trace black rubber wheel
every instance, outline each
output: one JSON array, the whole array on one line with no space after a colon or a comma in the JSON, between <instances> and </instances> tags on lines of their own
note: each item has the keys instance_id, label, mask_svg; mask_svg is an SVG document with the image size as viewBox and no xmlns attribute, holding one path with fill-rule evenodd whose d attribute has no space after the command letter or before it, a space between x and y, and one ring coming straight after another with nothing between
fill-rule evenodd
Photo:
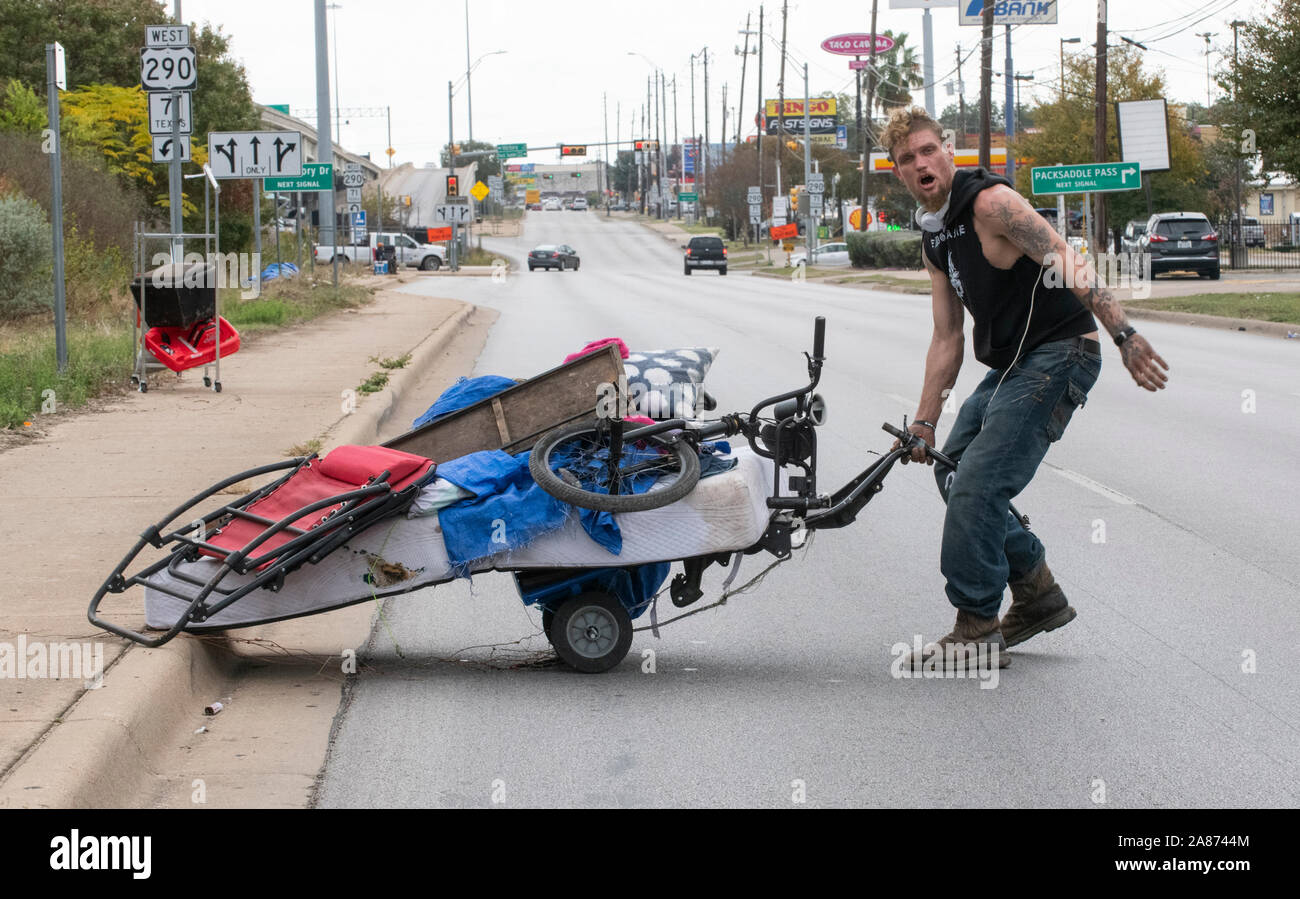
<instances>
[{"instance_id":1,"label":"black rubber wheel","mask_svg":"<svg viewBox=\"0 0 1300 899\"><path fill-rule=\"evenodd\" d=\"M554 611L549 608L543 608L542 613L542 623L543 631L549 642L552 623L554 619L555 615Z\"/></svg>"},{"instance_id":2,"label":"black rubber wheel","mask_svg":"<svg viewBox=\"0 0 1300 899\"><path fill-rule=\"evenodd\" d=\"M605 592L588 592L564 601L557 609L548 633L554 648L562 660L571 667L583 673L600 673L615 667L625 658L632 642L632 623L625 606L615 597Z\"/></svg>"},{"instance_id":3,"label":"black rubber wheel","mask_svg":"<svg viewBox=\"0 0 1300 899\"><path fill-rule=\"evenodd\" d=\"M642 471L662 473L656 486L647 493L610 495L605 478L583 483L571 472L562 468L558 474L554 467L560 464L560 457L570 453L589 458L594 454L608 448L610 439L608 431L590 423L578 423L551 430L537 441L530 454L530 472L537 483L548 493L561 501L580 508L617 513L643 511L664 506L683 498L694 488L701 475L697 451L686 441L670 441L657 436L646 437L645 444L666 451L659 458L630 465L620 469L620 474L632 474Z\"/></svg>"},{"instance_id":4,"label":"black rubber wheel","mask_svg":"<svg viewBox=\"0 0 1300 899\"><path fill-rule=\"evenodd\" d=\"M725 276L727 274L727 270L725 266L719 270L719 272L721 276Z\"/></svg>"},{"instance_id":5,"label":"black rubber wheel","mask_svg":"<svg viewBox=\"0 0 1300 899\"><path fill-rule=\"evenodd\" d=\"M529 271L532 272L536 270L536 267L531 265L529 267Z\"/></svg>"},{"instance_id":6,"label":"black rubber wheel","mask_svg":"<svg viewBox=\"0 0 1300 899\"><path fill-rule=\"evenodd\" d=\"M578 271L580 266L580 260L576 260L573 266L573 271Z\"/></svg>"},{"instance_id":7,"label":"black rubber wheel","mask_svg":"<svg viewBox=\"0 0 1300 899\"><path fill-rule=\"evenodd\" d=\"M688 276L689 276L693 273L692 272L689 266L684 266L684 274Z\"/></svg>"},{"instance_id":8,"label":"black rubber wheel","mask_svg":"<svg viewBox=\"0 0 1300 899\"><path fill-rule=\"evenodd\" d=\"M1219 280L1221 275L1220 270L1217 268L1210 272L1209 277L1210 280Z\"/></svg>"},{"instance_id":9,"label":"black rubber wheel","mask_svg":"<svg viewBox=\"0 0 1300 899\"><path fill-rule=\"evenodd\" d=\"M221 382L217 381L213 386L216 393L222 392L222 386Z\"/></svg>"},{"instance_id":10,"label":"black rubber wheel","mask_svg":"<svg viewBox=\"0 0 1300 899\"><path fill-rule=\"evenodd\" d=\"M207 376L204 376L203 381L203 387L211 387L212 383L211 378Z\"/></svg>"},{"instance_id":11,"label":"black rubber wheel","mask_svg":"<svg viewBox=\"0 0 1300 899\"><path fill-rule=\"evenodd\" d=\"M428 271L437 271L440 266L440 262L436 256L428 256L421 262L421 270Z\"/></svg>"},{"instance_id":12,"label":"black rubber wheel","mask_svg":"<svg viewBox=\"0 0 1300 899\"><path fill-rule=\"evenodd\" d=\"M144 393L148 393L148 383L142 379L139 383L138 388L139 392Z\"/></svg>"}]
</instances>

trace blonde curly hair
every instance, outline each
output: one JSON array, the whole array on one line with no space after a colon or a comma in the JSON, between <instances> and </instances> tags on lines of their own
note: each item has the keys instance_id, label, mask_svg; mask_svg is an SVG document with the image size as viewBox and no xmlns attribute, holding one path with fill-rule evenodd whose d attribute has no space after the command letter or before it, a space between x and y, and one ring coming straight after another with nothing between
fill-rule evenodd
<instances>
[{"instance_id":1,"label":"blonde curly hair","mask_svg":"<svg viewBox=\"0 0 1300 899\"><path fill-rule=\"evenodd\" d=\"M924 108L917 106L900 106L892 110L881 136L881 144L887 150L890 160L894 161L893 149L899 142L904 140L915 131L929 128L942 142L943 136L943 128Z\"/></svg>"}]
</instances>

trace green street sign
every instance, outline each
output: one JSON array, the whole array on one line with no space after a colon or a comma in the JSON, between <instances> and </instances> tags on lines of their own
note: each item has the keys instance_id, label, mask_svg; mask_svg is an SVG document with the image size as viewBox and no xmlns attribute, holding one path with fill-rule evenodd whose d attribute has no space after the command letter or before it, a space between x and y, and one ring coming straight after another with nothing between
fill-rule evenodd
<instances>
[{"instance_id":1,"label":"green street sign","mask_svg":"<svg viewBox=\"0 0 1300 899\"><path fill-rule=\"evenodd\" d=\"M679 201L686 202L698 202L698 192L683 192L678 195Z\"/></svg>"},{"instance_id":2,"label":"green street sign","mask_svg":"<svg viewBox=\"0 0 1300 899\"><path fill-rule=\"evenodd\" d=\"M1032 193L1036 195L1045 194L1064 194L1134 190L1141 187L1141 171L1139 163L1116 162L1112 163L1087 163L1033 168L1031 172Z\"/></svg>"},{"instance_id":3,"label":"green street sign","mask_svg":"<svg viewBox=\"0 0 1300 899\"><path fill-rule=\"evenodd\" d=\"M504 159L516 157L526 157L528 154L526 143L513 143L509 144L497 144L497 155L499 159Z\"/></svg>"},{"instance_id":4,"label":"green street sign","mask_svg":"<svg viewBox=\"0 0 1300 899\"><path fill-rule=\"evenodd\" d=\"M301 177L264 178L264 192L330 191L334 189L333 180L332 163L303 163Z\"/></svg>"}]
</instances>

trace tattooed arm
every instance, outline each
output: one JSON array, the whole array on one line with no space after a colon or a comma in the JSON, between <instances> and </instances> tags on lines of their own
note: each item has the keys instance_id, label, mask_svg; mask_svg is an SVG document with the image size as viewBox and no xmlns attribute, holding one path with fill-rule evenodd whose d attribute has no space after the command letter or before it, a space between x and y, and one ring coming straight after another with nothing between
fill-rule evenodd
<instances>
[{"instance_id":1,"label":"tattooed arm","mask_svg":"<svg viewBox=\"0 0 1300 899\"><path fill-rule=\"evenodd\" d=\"M1112 291L1102 281L1091 263L1074 249L1015 191L1004 185L997 185L981 192L976 198L974 212L981 231L993 233L1023 254L1053 270L1049 278L1069 288L1092 313L1113 338L1130 325L1128 319ZM1124 341L1120 348L1122 360L1137 384L1151 392L1165 387L1168 366L1142 335L1133 334Z\"/></svg>"},{"instance_id":2,"label":"tattooed arm","mask_svg":"<svg viewBox=\"0 0 1300 899\"><path fill-rule=\"evenodd\" d=\"M964 358L964 309L947 276L933 265L923 252L923 262L931 280L933 328L931 342L927 353L921 396L917 406L915 420L937 422L941 414L946 391L954 386ZM908 430L921 437L932 447L937 445L934 429L913 421ZM933 458L917 447L910 457L915 461L933 464Z\"/></svg>"}]
</instances>

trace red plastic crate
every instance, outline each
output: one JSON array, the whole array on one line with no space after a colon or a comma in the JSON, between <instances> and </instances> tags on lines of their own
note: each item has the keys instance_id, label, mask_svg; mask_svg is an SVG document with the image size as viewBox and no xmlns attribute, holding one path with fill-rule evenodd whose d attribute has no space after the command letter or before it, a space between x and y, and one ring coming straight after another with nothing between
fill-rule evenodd
<instances>
[{"instance_id":1,"label":"red plastic crate","mask_svg":"<svg viewBox=\"0 0 1300 899\"><path fill-rule=\"evenodd\" d=\"M147 350L160 362L171 370L177 372L212 363L216 356L216 323L211 318L189 327L154 327L147 331L144 338ZM221 356L224 358L237 352L240 347L239 333L222 317L220 321L221 341Z\"/></svg>"}]
</instances>

